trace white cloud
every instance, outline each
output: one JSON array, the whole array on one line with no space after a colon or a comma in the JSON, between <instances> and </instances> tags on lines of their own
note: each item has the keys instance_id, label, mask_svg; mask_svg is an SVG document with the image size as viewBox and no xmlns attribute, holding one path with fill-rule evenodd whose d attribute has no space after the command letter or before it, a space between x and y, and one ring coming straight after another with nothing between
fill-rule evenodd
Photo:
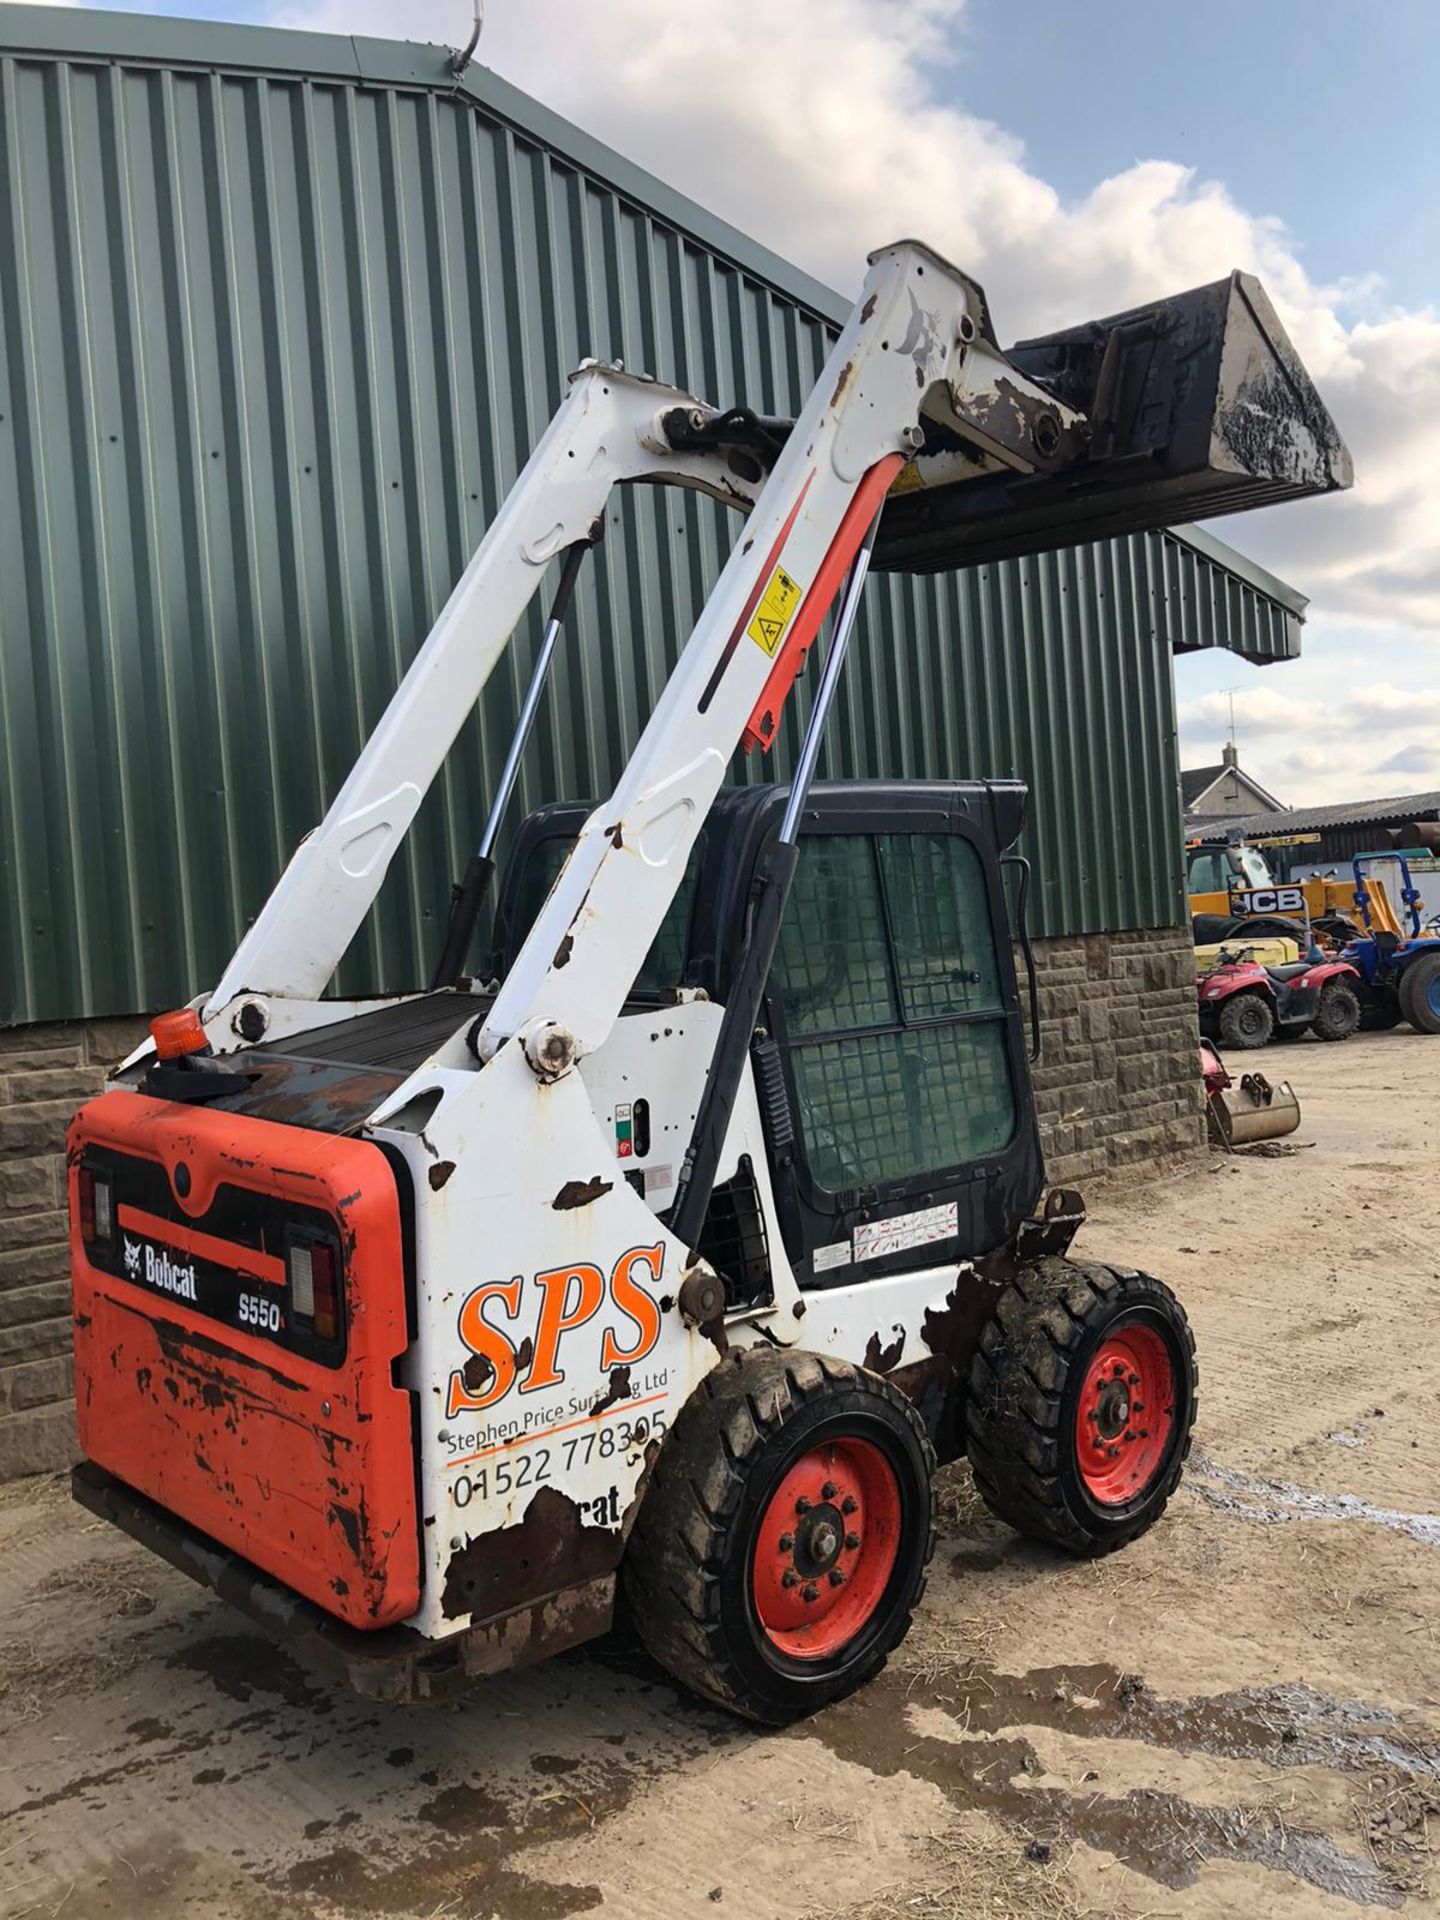
<instances>
[{"instance_id":1,"label":"white cloud","mask_svg":"<svg viewBox=\"0 0 1440 1920\"><path fill-rule=\"evenodd\" d=\"M1182 700L1179 707L1183 764L1196 767L1218 762L1231 725L1231 702L1241 765L1286 804L1296 806L1440 790L1440 687L1402 686L1384 679L1352 684L1360 664L1350 655L1333 655L1322 644L1309 664L1266 669L1252 682Z\"/></svg>"},{"instance_id":2,"label":"white cloud","mask_svg":"<svg viewBox=\"0 0 1440 1920\"><path fill-rule=\"evenodd\" d=\"M497 71L790 259L849 293L857 287L866 249L908 232L922 236L984 281L1002 338L1016 338L1217 278L1237 266L1258 272L1352 448L1358 480L1353 493L1221 523L1220 530L1312 596L1307 654L1332 629L1371 626L1379 637L1421 629L1440 650L1440 490L1434 452L1440 419L1440 312L1386 307L1383 288L1359 261L1354 278L1324 286L1308 275L1295 240L1278 221L1240 206L1224 186L1162 156L1144 159L1068 201L1033 171L1015 137L945 97L965 88L963 0L606 0L489 0L480 56ZM461 0L278 0L289 23L458 43L470 17ZM1348 684L1363 686L1370 663L1356 658ZM1427 696L1400 686L1401 698L1421 703ZM1438 678L1433 653L1420 684ZM1321 677L1334 680L1338 654Z\"/></svg>"}]
</instances>

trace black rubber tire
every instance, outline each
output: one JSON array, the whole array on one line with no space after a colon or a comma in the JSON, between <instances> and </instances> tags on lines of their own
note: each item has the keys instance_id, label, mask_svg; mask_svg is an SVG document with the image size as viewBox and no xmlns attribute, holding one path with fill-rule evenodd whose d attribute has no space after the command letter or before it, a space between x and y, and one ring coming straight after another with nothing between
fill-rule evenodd
<instances>
[{"instance_id":1,"label":"black rubber tire","mask_svg":"<svg viewBox=\"0 0 1440 1920\"><path fill-rule=\"evenodd\" d=\"M911 1403L883 1378L830 1356L767 1349L730 1352L695 1390L666 1438L621 1565L624 1597L636 1630L649 1652L674 1678L708 1700L761 1723L782 1726L844 1696L871 1680L906 1633L923 1592L934 1545L934 1456L924 1424ZM902 1513L899 1547L887 1588L859 1634L837 1654L822 1660L795 1660L773 1645L755 1615L750 1574L756 1531L774 1490L795 1459L828 1436L859 1436L879 1446L897 1475Z\"/></svg>"},{"instance_id":2,"label":"black rubber tire","mask_svg":"<svg viewBox=\"0 0 1440 1920\"><path fill-rule=\"evenodd\" d=\"M1399 1005L1404 1018L1417 1031L1429 1034L1440 1033L1440 1018L1432 1012L1427 1004L1427 996L1432 983L1440 972L1440 953L1422 955L1407 966L1401 975L1398 992Z\"/></svg>"},{"instance_id":3,"label":"black rubber tire","mask_svg":"<svg viewBox=\"0 0 1440 1920\"><path fill-rule=\"evenodd\" d=\"M1361 1032L1389 1031L1399 1024L1404 1016L1397 995L1379 995L1372 990L1362 1003Z\"/></svg>"},{"instance_id":4,"label":"black rubber tire","mask_svg":"<svg viewBox=\"0 0 1440 1920\"><path fill-rule=\"evenodd\" d=\"M1047 1257L1019 1270L984 1327L971 1363L965 1409L969 1457L978 1489L992 1511L1020 1532L1080 1556L1099 1556L1126 1545L1158 1521L1181 1477L1196 1413L1198 1374L1193 1337L1183 1308L1163 1283L1142 1273ZM1077 1406L1089 1362L1106 1335L1136 1320L1160 1332L1169 1353L1176 1393L1172 1439L1145 1488L1125 1505L1099 1505L1086 1490L1079 1468L1075 1438Z\"/></svg>"},{"instance_id":5,"label":"black rubber tire","mask_svg":"<svg viewBox=\"0 0 1440 1920\"><path fill-rule=\"evenodd\" d=\"M1361 1001L1353 986L1346 979L1336 978L1326 983L1322 990L1312 1029L1320 1040L1330 1042L1347 1040L1360 1030L1362 1015Z\"/></svg>"},{"instance_id":6,"label":"black rubber tire","mask_svg":"<svg viewBox=\"0 0 1440 1920\"><path fill-rule=\"evenodd\" d=\"M1264 1046L1272 1039L1275 1028L1274 1012L1264 996L1256 992L1234 993L1223 1002L1215 1016L1217 1029L1223 1046L1240 1050L1253 1050Z\"/></svg>"}]
</instances>

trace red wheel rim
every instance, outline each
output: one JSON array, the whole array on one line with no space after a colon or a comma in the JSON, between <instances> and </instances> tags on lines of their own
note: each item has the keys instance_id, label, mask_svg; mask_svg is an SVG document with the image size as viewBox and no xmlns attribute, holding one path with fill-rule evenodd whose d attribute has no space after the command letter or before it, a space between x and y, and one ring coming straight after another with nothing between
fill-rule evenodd
<instances>
[{"instance_id":1,"label":"red wheel rim","mask_svg":"<svg viewBox=\"0 0 1440 1920\"><path fill-rule=\"evenodd\" d=\"M826 1441L804 1454L786 1473L761 1517L752 1564L752 1590L758 1621L771 1644L792 1658L817 1661L840 1652L864 1629L883 1599L897 1558L903 1525L899 1478L881 1450L869 1441L848 1437Z\"/></svg>"},{"instance_id":2,"label":"red wheel rim","mask_svg":"<svg viewBox=\"0 0 1440 1920\"><path fill-rule=\"evenodd\" d=\"M1141 1496L1152 1483L1167 1454L1176 1421L1174 1371L1166 1342L1154 1328L1133 1322L1110 1331L1092 1358L1081 1386L1076 1418L1076 1450L1080 1476L1089 1495L1099 1506L1122 1506Z\"/></svg>"}]
</instances>

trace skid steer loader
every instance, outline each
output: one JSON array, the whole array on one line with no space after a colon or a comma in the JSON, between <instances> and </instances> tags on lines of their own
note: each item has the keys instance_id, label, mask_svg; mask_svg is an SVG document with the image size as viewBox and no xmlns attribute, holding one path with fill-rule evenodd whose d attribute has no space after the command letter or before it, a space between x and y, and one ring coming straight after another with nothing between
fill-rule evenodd
<instances>
[{"instance_id":1,"label":"skid steer loader","mask_svg":"<svg viewBox=\"0 0 1440 1920\"><path fill-rule=\"evenodd\" d=\"M585 363L322 824L300 846L214 988L153 1022L152 1039L74 1119L69 1148L81 1499L346 1681L379 1698L425 1699L604 1632L622 1595L644 1642L679 1681L761 1722L786 1722L864 1682L905 1634L932 1553L934 1463L968 1452L983 1496L1016 1528L1080 1555L1117 1548L1155 1522L1180 1476L1196 1405L1194 1348L1183 1311L1157 1279L1066 1258L1084 1208L1045 1184L1002 878L1015 864L1023 939L1022 787L1008 781L815 785L815 763L868 567L947 567L1348 485L1349 458L1256 283L1245 276L1002 353L980 287L923 245L904 241L873 255L862 294L798 420L721 410L614 366ZM695 487L746 515L742 533L613 794L594 809L548 808L525 822L496 894L494 962L466 972L499 825L577 573L616 485ZM561 580L521 722L430 988L378 1003L321 997L445 754L552 561ZM764 748L834 601L834 622L790 786L723 791L736 745Z\"/></svg>"}]
</instances>

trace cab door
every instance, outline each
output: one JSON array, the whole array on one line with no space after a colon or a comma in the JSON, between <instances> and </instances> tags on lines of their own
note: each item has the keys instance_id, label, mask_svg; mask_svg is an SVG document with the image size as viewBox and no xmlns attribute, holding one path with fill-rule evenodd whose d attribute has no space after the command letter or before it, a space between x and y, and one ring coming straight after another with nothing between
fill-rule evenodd
<instances>
[{"instance_id":1,"label":"cab door","mask_svg":"<svg viewBox=\"0 0 1440 1920\"><path fill-rule=\"evenodd\" d=\"M775 1156L776 1193L788 1250L804 1285L841 1284L984 1253L1008 1240L1037 1198L1044 1180L998 856L980 786L941 804L923 791L892 790L877 806L821 800L806 834L773 968L767 1002L768 1030L783 1066L794 1142Z\"/></svg>"}]
</instances>

